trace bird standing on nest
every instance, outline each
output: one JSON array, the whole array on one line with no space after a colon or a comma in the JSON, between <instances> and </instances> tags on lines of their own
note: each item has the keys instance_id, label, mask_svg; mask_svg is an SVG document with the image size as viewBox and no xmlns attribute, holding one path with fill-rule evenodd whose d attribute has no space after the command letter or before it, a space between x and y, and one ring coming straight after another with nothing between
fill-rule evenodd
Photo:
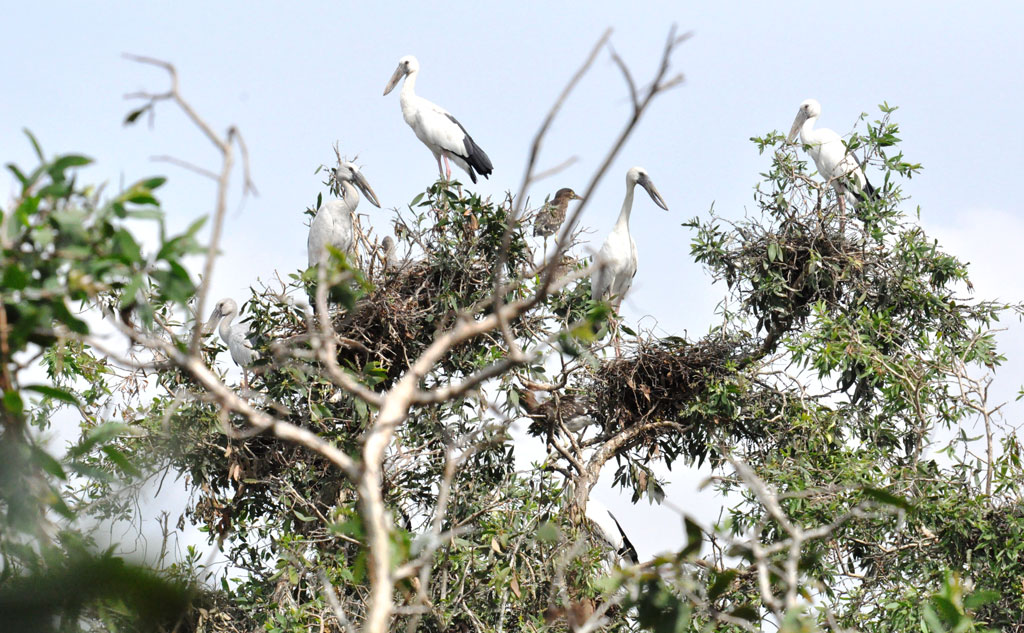
<instances>
[{"instance_id":1,"label":"bird standing on nest","mask_svg":"<svg viewBox=\"0 0 1024 633\"><path fill-rule=\"evenodd\" d=\"M401 80L405 79L400 95L400 101L403 117L419 139L428 147L436 159L441 176L448 181L452 180L449 160L468 173L473 183L477 183L477 173L487 178L493 171L492 163L487 155L474 141L465 129L450 113L433 103L415 94L415 84L420 65L414 56L408 55L401 58L384 91L385 96L390 93Z\"/></svg>"},{"instance_id":2,"label":"bird standing on nest","mask_svg":"<svg viewBox=\"0 0 1024 633\"><path fill-rule=\"evenodd\" d=\"M856 205L860 200L877 198L877 191L867 179L855 154L848 149L840 136L831 129L813 127L821 113L821 106L815 99L808 99L801 104L788 137L789 142L793 142L798 134L808 154L812 158L818 172L834 189L838 197L841 211L845 216L845 207Z\"/></svg>"},{"instance_id":3,"label":"bird standing on nest","mask_svg":"<svg viewBox=\"0 0 1024 633\"><path fill-rule=\"evenodd\" d=\"M557 191L553 199L546 203L536 216L534 226L534 236L544 236L546 245L547 237L556 234L564 221L566 216L568 203L572 200L584 200L570 188L562 188Z\"/></svg>"},{"instance_id":4,"label":"bird standing on nest","mask_svg":"<svg viewBox=\"0 0 1024 633\"><path fill-rule=\"evenodd\" d=\"M636 244L630 233L629 223L633 202L635 186L638 184L645 188L656 205L667 211L667 205L654 185L645 169L641 167L634 167L628 170L626 179L627 191L617 220L611 232L604 242L594 261L595 266L591 279L592 300L598 301L609 299L617 314L624 295L630 288L638 267L638 257ZM617 334L615 340L616 357L620 354Z\"/></svg>"}]
</instances>

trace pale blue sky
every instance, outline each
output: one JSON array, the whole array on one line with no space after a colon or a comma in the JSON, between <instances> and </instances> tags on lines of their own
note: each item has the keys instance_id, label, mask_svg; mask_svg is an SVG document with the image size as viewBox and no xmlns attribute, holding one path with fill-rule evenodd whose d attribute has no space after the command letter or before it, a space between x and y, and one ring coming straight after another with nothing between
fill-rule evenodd
<instances>
[{"instance_id":1,"label":"pale blue sky","mask_svg":"<svg viewBox=\"0 0 1024 633\"><path fill-rule=\"evenodd\" d=\"M182 92L217 129L237 124L250 146L253 176L261 195L229 214L223 257L214 278L214 294L244 299L255 278L304 266L306 232L302 211L323 188L314 167L332 158L331 143L358 157L384 208L403 206L436 177L436 163L401 119L397 94L380 95L400 56L412 53L422 63L417 92L454 113L491 157L496 171L478 190L497 196L519 184L530 139L553 99L606 26L614 26L613 43L641 82L652 73L670 23L695 33L674 58L687 83L657 101L593 198L583 220L598 245L619 212L627 167L644 165L672 210L668 214L638 196L632 223L641 265L625 309L627 320L651 314L665 332L706 330L721 292L688 257L689 233L678 224L714 208L734 218L752 207L752 188L769 163L747 139L772 129L787 132L800 101L814 96L824 107L819 124L845 134L864 110L874 115L883 100L898 106L905 155L926 168L907 185L927 227L975 264L979 293L1019 298L1024 290L1017 277L1024 212L1019 188L1024 140L1020 105L1024 92L1024 11L1018 3L715 3L422 3L144 3L21 3L6 7L0 78L0 143L4 162L30 163L32 154L20 128L31 128L47 152L81 151L98 159L83 177L117 183L159 173L171 177L163 196L172 224L180 229L212 207L213 183L172 166L147 162L151 155L168 154L213 167L215 151L166 103L158 109L155 128L122 126L128 91L165 89L167 79L159 70L124 61L123 51L168 59L179 68ZM625 119L628 105L625 85L604 53L555 123L540 163L549 166L578 154L580 163L534 191L539 197L564 185L581 189ZM641 513L616 512L651 551L676 544L679 534L647 535ZM387 229L390 213L362 205L375 226ZM0 176L0 205L7 201L13 177ZM1014 369L1002 381L1008 395L1022 380ZM687 479L674 486L682 499L695 485ZM1024 354L1017 329L1009 348Z\"/></svg>"}]
</instances>

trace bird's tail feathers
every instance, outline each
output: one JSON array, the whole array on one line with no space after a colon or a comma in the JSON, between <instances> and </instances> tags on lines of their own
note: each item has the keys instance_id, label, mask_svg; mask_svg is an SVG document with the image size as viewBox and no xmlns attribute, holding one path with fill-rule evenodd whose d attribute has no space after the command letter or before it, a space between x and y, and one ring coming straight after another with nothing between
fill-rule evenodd
<instances>
[{"instance_id":1,"label":"bird's tail feathers","mask_svg":"<svg viewBox=\"0 0 1024 633\"><path fill-rule=\"evenodd\" d=\"M486 153L475 143L471 137L467 135L465 139L465 147L467 155L465 159L470 168L470 176L475 184L476 178L473 170L488 179L493 170L492 164Z\"/></svg>"}]
</instances>

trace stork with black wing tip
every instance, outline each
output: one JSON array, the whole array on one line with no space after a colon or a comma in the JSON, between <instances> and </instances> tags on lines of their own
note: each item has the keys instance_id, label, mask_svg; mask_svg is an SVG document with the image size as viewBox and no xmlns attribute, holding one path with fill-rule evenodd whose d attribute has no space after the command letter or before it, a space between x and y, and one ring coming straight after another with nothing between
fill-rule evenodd
<instances>
[{"instance_id":1,"label":"stork with black wing tip","mask_svg":"<svg viewBox=\"0 0 1024 633\"><path fill-rule=\"evenodd\" d=\"M440 174L447 180L451 180L450 160L468 173L473 183L477 183L477 173L487 178L493 171L492 163L486 153L476 143L455 117L439 106L415 94L415 83L419 70L419 63L414 56L408 55L401 58L384 91L385 96L393 90L400 80L405 79L400 95L400 100L403 117L419 139L429 148L437 161Z\"/></svg>"},{"instance_id":2,"label":"stork with black wing tip","mask_svg":"<svg viewBox=\"0 0 1024 633\"><path fill-rule=\"evenodd\" d=\"M856 156L846 146L839 134L830 129L813 127L821 113L821 105L814 99L807 99L801 104L788 136L789 142L793 142L799 133L801 142L814 163L818 172L835 190L844 214L846 206L853 207L862 199L876 199L877 192L867 179Z\"/></svg>"},{"instance_id":3,"label":"stork with black wing tip","mask_svg":"<svg viewBox=\"0 0 1024 633\"><path fill-rule=\"evenodd\" d=\"M619 523L610 510L597 500L589 498L585 512L586 517L596 529L599 536L612 547L617 555L634 565L638 564L639 560L638 553Z\"/></svg>"}]
</instances>

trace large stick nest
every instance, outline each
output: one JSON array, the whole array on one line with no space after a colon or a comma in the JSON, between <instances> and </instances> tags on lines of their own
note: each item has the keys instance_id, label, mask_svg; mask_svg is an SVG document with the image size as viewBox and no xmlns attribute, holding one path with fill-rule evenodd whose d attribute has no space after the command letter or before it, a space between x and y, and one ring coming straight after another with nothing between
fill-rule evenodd
<instances>
[{"instance_id":1,"label":"large stick nest","mask_svg":"<svg viewBox=\"0 0 1024 633\"><path fill-rule=\"evenodd\" d=\"M631 354L603 364L594 375L590 390L599 418L609 432L659 422L677 422L674 428L657 427L643 433L631 445L653 449L656 445L675 451L681 450L691 457L702 458L707 455L709 443L718 430L734 437L754 438L759 435L761 411L773 407L745 385L741 370L757 352L754 346L733 338L713 335L695 342L673 337L663 339L639 338Z\"/></svg>"}]
</instances>

